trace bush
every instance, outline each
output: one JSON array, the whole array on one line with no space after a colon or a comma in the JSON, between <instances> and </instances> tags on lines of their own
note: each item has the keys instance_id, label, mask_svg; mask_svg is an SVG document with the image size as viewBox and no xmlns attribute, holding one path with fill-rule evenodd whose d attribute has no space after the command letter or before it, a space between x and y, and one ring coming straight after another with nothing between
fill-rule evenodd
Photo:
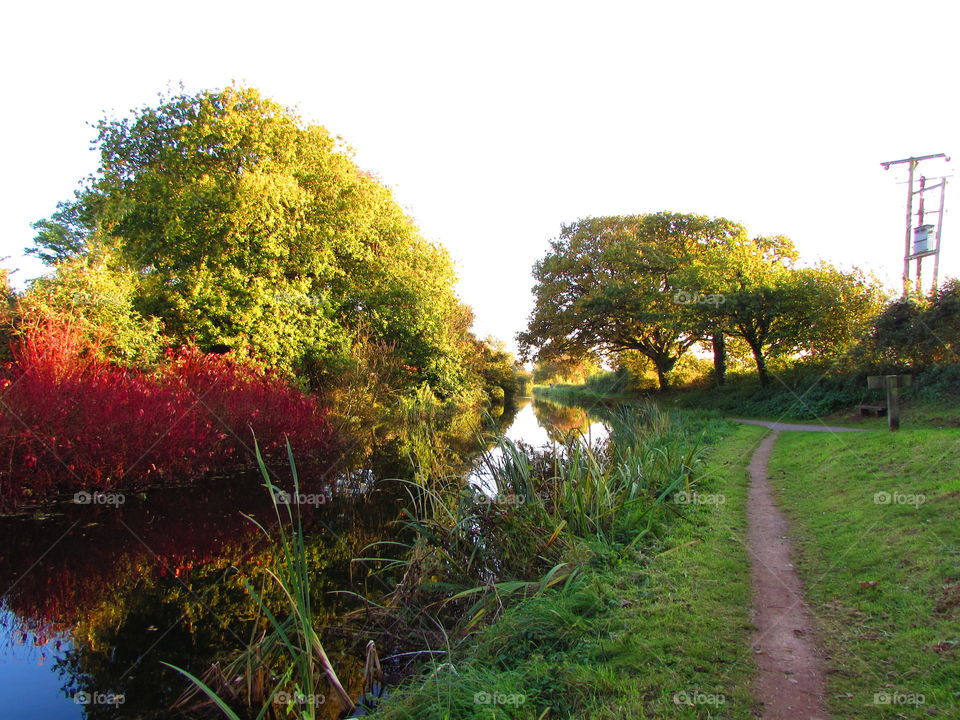
<instances>
[{"instance_id":1,"label":"bush","mask_svg":"<svg viewBox=\"0 0 960 720\"><path fill-rule=\"evenodd\" d=\"M7 505L54 498L59 493L141 487L153 483L194 479L206 473L232 471L254 466L252 430L267 457L283 455L286 435L306 462L323 463L334 450L333 435L324 410L314 398L302 393L279 376L225 355L206 355L194 348L168 351L167 362L153 374L116 367L102 361L70 323L46 321L13 347L14 361L6 366L0 410L0 446L4 455L0 473L0 503Z\"/></svg>"}]
</instances>

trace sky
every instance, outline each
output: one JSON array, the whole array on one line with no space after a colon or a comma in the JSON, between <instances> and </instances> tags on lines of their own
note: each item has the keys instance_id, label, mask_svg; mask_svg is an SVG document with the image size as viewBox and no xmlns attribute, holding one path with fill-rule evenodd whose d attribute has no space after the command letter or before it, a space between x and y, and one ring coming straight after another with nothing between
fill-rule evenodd
<instances>
[{"instance_id":1,"label":"sky","mask_svg":"<svg viewBox=\"0 0 960 720\"><path fill-rule=\"evenodd\" d=\"M342 138L354 149L356 162L390 186L428 239L446 246L458 265L460 297L476 311L475 332L511 341L532 310L531 268L564 224L586 216L672 211L728 217L745 225L752 235L781 234L793 239L805 260L862 266L897 289L902 265L906 187L903 167L885 172L879 163L917 155L960 152L960 46L955 39L960 3L929 0L921 5L880 1L786 2L498 2L180 2L38 2L6 7L0 47L6 97L0 123L4 144L0 251L18 286L45 270L21 252L33 238L31 223L50 214L96 167L92 122L156 102L158 92L182 84L189 92L236 82L253 86ZM948 180L940 276L960 275L960 215L960 182ZM937 160L920 165L927 177L951 176L956 163Z\"/></svg>"}]
</instances>

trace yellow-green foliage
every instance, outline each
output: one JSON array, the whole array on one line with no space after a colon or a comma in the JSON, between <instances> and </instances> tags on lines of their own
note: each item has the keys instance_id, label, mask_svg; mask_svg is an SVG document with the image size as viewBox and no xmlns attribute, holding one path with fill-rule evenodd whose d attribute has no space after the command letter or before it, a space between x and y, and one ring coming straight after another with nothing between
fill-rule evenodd
<instances>
[{"instance_id":1,"label":"yellow-green foliage","mask_svg":"<svg viewBox=\"0 0 960 720\"><path fill-rule=\"evenodd\" d=\"M57 316L69 320L83 335L88 343L106 358L132 364L149 364L157 359L163 346L162 325L158 318L142 316L134 307L136 284L132 275L111 268L108 259L111 253L103 249L94 254L66 259L59 263L54 274L37 278L22 297L17 308L18 323L25 332L36 322L50 316Z\"/></svg>"},{"instance_id":2,"label":"yellow-green foliage","mask_svg":"<svg viewBox=\"0 0 960 720\"><path fill-rule=\"evenodd\" d=\"M88 288L94 305L106 303L111 321L118 322L119 309L130 303L144 316L162 318L165 331L176 343L194 341L203 349L228 349L251 354L268 365L300 373L317 386L330 385L361 327L375 340L389 345L413 378L412 387L424 381L445 398L456 394L477 381L468 372L470 315L455 296L453 264L445 250L425 240L386 186L356 166L342 142L322 127L306 123L294 113L251 88L231 88L162 97L157 106L141 108L128 117L99 122L100 168L70 202L62 203L50 218L38 222L34 253L51 264L67 260L77 265L58 265L58 275L76 273L107 238L116 252L97 261L107 264ZM74 280L66 277L58 280L65 285L57 305L71 304ZM140 351L135 343L117 349L128 356ZM83 316L107 313L107 309L85 310Z\"/></svg>"},{"instance_id":3,"label":"yellow-green foliage","mask_svg":"<svg viewBox=\"0 0 960 720\"><path fill-rule=\"evenodd\" d=\"M679 358L669 375L671 385L675 387L689 385L705 380L713 368L712 359L689 352ZM656 368L650 360L637 351L625 351L619 355L620 364L629 371L631 389L638 390L651 390L656 388L658 384Z\"/></svg>"}]
</instances>

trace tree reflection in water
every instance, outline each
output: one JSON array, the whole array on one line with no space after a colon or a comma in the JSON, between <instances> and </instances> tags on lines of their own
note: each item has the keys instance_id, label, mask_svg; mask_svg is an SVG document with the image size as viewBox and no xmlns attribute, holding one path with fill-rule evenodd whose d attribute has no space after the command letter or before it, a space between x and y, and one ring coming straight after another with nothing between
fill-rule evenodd
<instances>
[{"instance_id":1,"label":"tree reflection in water","mask_svg":"<svg viewBox=\"0 0 960 720\"><path fill-rule=\"evenodd\" d=\"M35 645L38 659L60 675L63 695L72 699L81 693L124 695L123 705L90 704L82 707L86 718L170 717L169 708L185 690L184 678L159 663L168 662L201 674L215 662L229 660L265 625L243 583L243 577L268 595L279 592L274 582L266 582L266 572L276 566L272 545L244 513L269 526L277 521L272 504L257 475L212 480L201 486L156 490L140 496L126 496L122 506L62 504L43 517L0 517L0 589L4 590L0 653L19 645ZM370 455L343 472L334 497L302 507L316 627L346 689L356 697L361 692L365 642L376 638L382 658L410 650L376 628L342 621L345 614L362 606L361 597L380 597L391 590L394 578L375 564L353 562L370 543L402 538L403 526L395 522L409 499L400 483L376 482L379 478L410 477L409 463L388 448ZM333 697L324 707L326 717L338 717L339 707ZM384 669L395 676L405 668L387 663ZM460 448L463 469L470 466L470 455ZM0 694L10 697L8 690L0 677ZM79 718L76 707L62 718ZM498 419L508 425L511 412Z\"/></svg>"}]
</instances>

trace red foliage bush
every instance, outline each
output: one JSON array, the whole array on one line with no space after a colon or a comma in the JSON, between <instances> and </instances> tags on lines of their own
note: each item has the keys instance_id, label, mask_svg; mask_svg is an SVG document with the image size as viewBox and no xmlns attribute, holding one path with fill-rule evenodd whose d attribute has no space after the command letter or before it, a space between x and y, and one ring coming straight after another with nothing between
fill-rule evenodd
<instances>
[{"instance_id":1,"label":"red foliage bush","mask_svg":"<svg viewBox=\"0 0 960 720\"><path fill-rule=\"evenodd\" d=\"M207 355L192 347L168 352L168 362L153 374L113 366L97 358L68 323L48 321L39 325L13 348L14 361L8 365L0 386L0 500L7 505L46 499L68 492L140 487L158 482L187 481L212 472L229 472L256 466L252 451L254 434L268 460L282 460L288 437L301 463L315 466L329 459L335 448L332 430L316 397L305 394L278 375L225 355Z\"/></svg>"}]
</instances>

